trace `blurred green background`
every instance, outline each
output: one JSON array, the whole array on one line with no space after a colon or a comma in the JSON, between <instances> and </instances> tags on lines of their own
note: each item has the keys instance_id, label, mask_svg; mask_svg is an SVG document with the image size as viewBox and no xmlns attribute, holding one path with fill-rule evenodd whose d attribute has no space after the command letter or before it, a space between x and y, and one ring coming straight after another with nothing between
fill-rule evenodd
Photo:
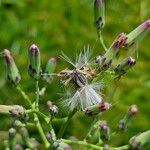
<instances>
[{"instance_id":1,"label":"blurred green background","mask_svg":"<svg viewBox=\"0 0 150 150\"><path fill-rule=\"evenodd\" d=\"M96 32L93 23L93 0L0 0L0 51L7 47L12 52L22 76L21 86L29 95L33 100L35 87L33 82L28 75L27 71L28 63L27 50L30 44L35 43L40 47L43 67L49 57L55 57L58 59L57 72L68 66L59 57L62 49L69 57L74 57L78 51L89 44L93 55L103 54L104 51L98 42ZM138 57L136 66L117 83L113 86L107 85L105 86L104 95L104 99L116 105L109 111L102 116L102 119L106 119L112 130L118 129L117 128L118 121L123 117L127 110L129 105L133 104L137 104L139 108L139 113L133 121L128 132L125 132L114 137L112 141L113 145L124 145L132 135L149 129L150 125L150 99L149 101L150 93L150 53L149 49L150 45L149 41L150 34L148 34L138 46ZM145 20L147 20L150 15L150 0L106 0L106 25L103 32L104 39L107 46L111 44L117 35L122 32L128 33ZM5 67L2 58L0 58L0 104L22 104L26 106L22 98L18 93L13 86L6 82L5 71ZM85 117L82 113L78 113L73 119L66 133L65 137L74 136L81 140L84 137L93 118ZM41 110L45 111L45 104L47 100L51 100L57 103L60 97L58 93L62 93L63 87L56 78L53 83L48 86L47 93L41 100ZM10 125L11 120L0 115L0 131L7 131ZM112 99L110 98L116 85L118 87ZM41 82L40 87L44 86L44 82ZM60 110L60 116L63 116L63 112ZM131 50L130 54L136 55ZM56 126L56 133L58 129Z\"/></svg>"}]
</instances>

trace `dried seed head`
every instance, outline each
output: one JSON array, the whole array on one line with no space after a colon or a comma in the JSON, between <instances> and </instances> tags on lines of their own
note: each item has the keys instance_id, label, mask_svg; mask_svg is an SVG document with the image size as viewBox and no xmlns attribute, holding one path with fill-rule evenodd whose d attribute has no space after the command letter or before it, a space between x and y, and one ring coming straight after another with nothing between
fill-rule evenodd
<instances>
[{"instance_id":1,"label":"dried seed head","mask_svg":"<svg viewBox=\"0 0 150 150\"><path fill-rule=\"evenodd\" d=\"M104 0L95 0L94 5L94 23L97 30L100 31L103 27L104 29L105 23L105 9Z\"/></svg>"},{"instance_id":2,"label":"dried seed head","mask_svg":"<svg viewBox=\"0 0 150 150\"><path fill-rule=\"evenodd\" d=\"M136 60L132 57L129 57L125 59L119 64L115 67L115 71L118 77L119 75L119 77L122 76L124 74L131 68L136 64Z\"/></svg>"},{"instance_id":3,"label":"dried seed head","mask_svg":"<svg viewBox=\"0 0 150 150\"><path fill-rule=\"evenodd\" d=\"M104 102L101 102L98 104L90 106L84 109L85 114L91 116L96 115L103 112L108 110L109 108L110 110L111 104L108 103L103 101Z\"/></svg>"},{"instance_id":4,"label":"dried seed head","mask_svg":"<svg viewBox=\"0 0 150 150\"><path fill-rule=\"evenodd\" d=\"M56 66L56 62L57 64L56 58L50 58L47 63L46 65L45 74L43 77L45 81L46 80L49 84L52 80L52 76L50 74L54 73Z\"/></svg>"},{"instance_id":5,"label":"dried seed head","mask_svg":"<svg viewBox=\"0 0 150 150\"><path fill-rule=\"evenodd\" d=\"M11 55L10 51L6 49L4 51L4 57L6 64L7 74L8 80L12 83L16 85L20 82L21 78L21 76L20 75L17 67L12 56Z\"/></svg>"},{"instance_id":6,"label":"dried seed head","mask_svg":"<svg viewBox=\"0 0 150 150\"><path fill-rule=\"evenodd\" d=\"M51 115L56 115L58 112L58 108L55 104L54 106L51 101L47 101L47 106L49 110Z\"/></svg>"},{"instance_id":7,"label":"dried seed head","mask_svg":"<svg viewBox=\"0 0 150 150\"><path fill-rule=\"evenodd\" d=\"M150 20L148 20L146 21L140 25L135 29L128 34L127 33L127 37L126 35L127 39L125 43L124 44L125 47L128 48L129 48L133 45L138 41L144 37L145 33L147 33L147 32L150 28Z\"/></svg>"},{"instance_id":8,"label":"dried seed head","mask_svg":"<svg viewBox=\"0 0 150 150\"><path fill-rule=\"evenodd\" d=\"M40 77L41 69L40 54L39 48L34 44L32 44L29 49L28 53L29 57L29 67L28 72L29 70L29 75L35 78L36 79L38 79Z\"/></svg>"}]
</instances>

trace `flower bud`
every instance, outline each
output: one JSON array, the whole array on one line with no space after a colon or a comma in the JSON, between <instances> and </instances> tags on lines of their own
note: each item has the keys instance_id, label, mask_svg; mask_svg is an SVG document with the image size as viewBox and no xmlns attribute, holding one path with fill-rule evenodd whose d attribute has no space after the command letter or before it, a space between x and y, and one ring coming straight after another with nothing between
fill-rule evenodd
<instances>
[{"instance_id":1,"label":"flower bud","mask_svg":"<svg viewBox=\"0 0 150 150\"><path fill-rule=\"evenodd\" d=\"M86 108L85 107L84 113L87 115L91 116L96 115L103 112L108 110L109 108L110 110L111 104L108 103L103 101L103 102L100 103L95 105L90 106Z\"/></svg>"},{"instance_id":2,"label":"flower bud","mask_svg":"<svg viewBox=\"0 0 150 150\"><path fill-rule=\"evenodd\" d=\"M56 115L58 112L58 108L55 104L54 106L51 101L47 101L47 106L49 110L51 115Z\"/></svg>"},{"instance_id":3,"label":"flower bud","mask_svg":"<svg viewBox=\"0 0 150 150\"><path fill-rule=\"evenodd\" d=\"M29 74L30 76L36 78L34 79L38 79L40 75L41 71L41 67L40 56L40 52L38 47L34 44L32 44L29 49L28 53L29 57L29 70L28 68Z\"/></svg>"},{"instance_id":4,"label":"flower bud","mask_svg":"<svg viewBox=\"0 0 150 150\"><path fill-rule=\"evenodd\" d=\"M126 40L126 36L125 33L121 33L115 40L113 43L104 55L105 56L102 56L97 58L97 62L98 62L102 70L108 70L106 69L110 68L111 65L114 59L115 59L119 52L119 48L123 46Z\"/></svg>"},{"instance_id":5,"label":"flower bud","mask_svg":"<svg viewBox=\"0 0 150 150\"><path fill-rule=\"evenodd\" d=\"M131 68L136 64L136 60L134 58L130 57L127 58L121 62L121 63L116 66L115 71L118 76L122 76L124 74Z\"/></svg>"},{"instance_id":6,"label":"flower bud","mask_svg":"<svg viewBox=\"0 0 150 150\"><path fill-rule=\"evenodd\" d=\"M67 144L60 140L58 140L54 142L53 145L53 149L56 150L71 150L71 147Z\"/></svg>"},{"instance_id":7,"label":"flower bud","mask_svg":"<svg viewBox=\"0 0 150 150\"><path fill-rule=\"evenodd\" d=\"M8 132L9 134L9 144L10 150L11 150L15 149L16 141L16 130L14 128L10 128Z\"/></svg>"},{"instance_id":8,"label":"flower bud","mask_svg":"<svg viewBox=\"0 0 150 150\"><path fill-rule=\"evenodd\" d=\"M138 107L135 105L131 105L127 113L122 120L119 121L119 128L123 130L126 130L127 129L129 124L131 121L132 118L134 118L132 117L136 115L138 111Z\"/></svg>"},{"instance_id":9,"label":"flower bud","mask_svg":"<svg viewBox=\"0 0 150 150\"><path fill-rule=\"evenodd\" d=\"M110 140L110 130L109 126L108 126L106 121L102 121L100 125L101 129L101 133L100 131L101 135L100 133L101 139L102 141L106 143L107 142Z\"/></svg>"},{"instance_id":10,"label":"flower bud","mask_svg":"<svg viewBox=\"0 0 150 150\"><path fill-rule=\"evenodd\" d=\"M45 135L47 140L50 142L51 142L52 138L52 137L51 133L47 132L49 133L45 133L47 134Z\"/></svg>"},{"instance_id":11,"label":"flower bud","mask_svg":"<svg viewBox=\"0 0 150 150\"><path fill-rule=\"evenodd\" d=\"M150 143L150 130L147 131L142 133L140 133L132 137L129 142L131 147L132 147L132 149L140 150L141 149L145 149L143 148L144 146L144 145L148 143L149 141Z\"/></svg>"},{"instance_id":12,"label":"flower bud","mask_svg":"<svg viewBox=\"0 0 150 150\"><path fill-rule=\"evenodd\" d=\"M147 31L149 30L150 26L150 20L148 20L146 21L140 25L135 29L128 34L127 33L127 37L126 35L127 39L124 45L126 48L129 48L133 45L144 36Z\"/></svg>"},{"instance_id":13,"label":"flower bud","mask_svg":"<svg viewBox=\"0 0 150 150\"><path fill-rule=\"evenodd\" d=\"M9 137L14 137L16 134L16 130L14 128L10 128L8 132L9 132Z\"/></svg>"},{"instance_id":14,"label":"flower bud","mask_svg":"<svg viewBox=\"0 0 150 150\"><path fill-rule=\"evenodd\" d=\"M27 120L28 120L28 116L26 112L25 108L19 105L0 105L0 114L5 114L20 118L20 119Z\"/></svg>"},{"instance_id":15,"label":"flower bud","mask_svg":"<svg viewBox=\"0 0 150 150\"><path fill-rule=\"evenodd\" d=\"M94 5L94 23L97 30L100 31L103 27L104 29L105 23L105 9L104 0L95 0Z\"/></svg>"},{"instance_id":16,"label":"flower bud","mask_svg":"<svg viewBox=\"0 0 150 150\"><path fill-rule=\"evenodd\" d=\"M51 82L52 78L53 77L49 74L54 73L56 66L56 59L54 58L50 58L47 63L46 65L45 74L47 75L44 75L44 79L49 83Z\"/></svg>"},{"instance_id":17,"label":"flower bud","mask_svg":"<svg viewBox=\"0 0 150 150\"><path fill-rule=\"evenodd\" d=\"M17 67L12 56L11 55L10 51L6 49L4 51L4 58L6 63L7 75L9 81L14 84L17 85L21 79L21 76L20 75Z\"/></svg>"}]
</instances>

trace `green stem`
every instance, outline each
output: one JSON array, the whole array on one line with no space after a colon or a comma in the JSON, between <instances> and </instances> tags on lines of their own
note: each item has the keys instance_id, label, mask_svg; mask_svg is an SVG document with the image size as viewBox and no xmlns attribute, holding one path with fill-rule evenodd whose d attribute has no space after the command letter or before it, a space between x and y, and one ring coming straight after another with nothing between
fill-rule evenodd
<instances>
[{"instance_id":1,"label":"green stem","mask_svg":"<svg viewBox=\"0 0 150 150\"><path fill-rule=\"evenodd\" d=\"M63 135L71 119L76 112L76 110L72 110L74 111L70 112L67 118L67 120L61 127L58 134L58 138L61 138Z\"/></svg>"},{"instance_id":2,"label":"green stem","mask_svg":"<svg viewBox=\"0 0 150 150\"><path fill-rule=\"evenodd\" d=\"M39 120L37 114L34 114L34 120L36 120L35 124L38 131L40 135L42 140L43 140L45 146L47 149L50 145L46 138L43 130ZM17 86L16 88L21 94L26 101L27 99L27 101L32 109L34 109L34 107L31 102L31 101L24 91L22 90L20 86ZM37 92L38 94L36 95L39 95L38 89ZM36 96L37 98L39 97L37 96Z\"/></svg>"},{"instance_id":3,"label":"green stem","mask_svg":"<svg viewBox=\"0 0 150 150\"><path fill-rule=\"evenodd\" d=\"M105 44L103 39L102 32L100 31L98 31L98 36L100 43L101 44L105 51L107 51L107 48Z\"/></svg>"},{"instance_id":4,"label":"green stem","mask_svg":"<svg viewBox=\"0 0 150 150\"><path fill-rule=\"evenodd\" d=\"M32 109L32 103L28 96L26 94L21 88L19 85L15 88L20 92L20 93L24 99L28 102L29 105Z\"/></svg>"},{"instance_id":5,"label":"green stem","mask_svg":"<svg viewBox=\"0 0 150 150\"><path fill-rule=\"evenodd\" d=\"M81 145L85 147L86 145L88 149L89 148L96 150L103 150L103 147L88 143L84 141L75 141L64 139L62 139L62 141L68 144L72 144ZM110 147L110 149L108 150L128 150L129 149L129 145L123 145L125 146L117 147Z\"/></svg>"},{"instance_id":6,"label":"green stem","mask_svg":"<svg viewBox=\"0 0 150 150\"><path fill-rule=\"evenodd\" d=\"M37 79L36 84L36 95L35 108L37 108L38 110L39 104L39 81Z\"/></svg>"},{"instance_id":7,"label":"green stem","mask_svg":"<svg viewBox=\"0 0 150 150\"><path fill-rule=\"evenodd\" d=\"M37 114L34 114L34 116L35 124L40 135L44 143L46 148L49 148L50 145L46 138L43 130L38 117Z\"/></svg>"},{"instance_id":8,"label":"green stem","mask_svg":"<svg viewBox=\"0 0 150 150\"><path fill-rule=\"evenodd\" d=\"M84 141L75 141L64 139L62 139L62 141L68 144L73 144L80 145L87 146L87 148L91 148L95 150L103 150L103 147L102 147L88 143Z\"/></svg>"}]
</instances>

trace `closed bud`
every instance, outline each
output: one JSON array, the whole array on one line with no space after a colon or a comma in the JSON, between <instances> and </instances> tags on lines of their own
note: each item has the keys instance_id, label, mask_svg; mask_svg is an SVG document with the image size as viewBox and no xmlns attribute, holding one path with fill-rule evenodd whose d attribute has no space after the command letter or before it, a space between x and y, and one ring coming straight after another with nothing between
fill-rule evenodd
<instances>
[{"instance_id":1,"label":"closed bud","mask_svg":"<svg viewBox=\"0 0 150 150\"><path fill-rule=\"evenodd\" d=\"M28 116L27 116L25 108L19 105L0 105L0 114L5 114L9 115L23 119L26 119L24 120L28 119Z\"/></svg>"},{"instance_id":2,"label":"closed bud","mask_svg":"<svg viewBox=\"0 0 150 150\"><path fill-rule=\"evenodd\" d=\"M46 66L45 72L44 79L45 80L49 83L52 81L52 77L51 74L54 73L56 67L56 63L57 63L55 58L50 58L47 63Z\"/></svg>"},{"instance_id":3,"label":"closed bud","mask_svg":"<svg viewBox=\"0 0 150 150\"><path fill-rule=\"evenodd\" d=\"M53 145L53 150L71 150L71 147L67 144L60 140L58 140L54 142Z\"/></svg>"},{"instance_id":4,"label":"closed bud","mask_svg":"<svg viewBox=\"0 0 150 150\"><path fill-rule=\"evenodd\" d=\"M29 57L29 69L28 69L30 76L36 78L34 79L38 79L40 77L41 69L40 53L39 49L35 44L32 44L29 49L28 53Z\"/></svg>"},{"instance_id":5,"label":"closed bud","mask_svg":"<svg viewBox=\"0 0 150 150\"><path fill-rule=\"evenodd\" d=\"M45 135L48 141L51 142L52 138L52 137L51 133L47 132L49 133L45 133L47 134Z\"/></svg>"},{"instance_id":6,"label":"closed bud","mask_svg":"<svg viewBox=\"0 0 150 150\"><path fill-rule=\"evenodd\" d=\"M139 150L143 149L144 150L144 145L150 142L150 130L147 131L142 133L140 133L132 137L129 142L131 147L133 148L131 149Z\"/></svg>"},{"instance_id":7,"label":"closed bud","mask_svg":"<svg viewBox=\"0 0 150 150\"><path fill-rule=\"evenodd\" d=\"M20 75L17 67L12 56L11 55L10 51L6 49L4 51L4 57L6 64L7 76L9 81L14 84L17 85L21 79L21 76Z\"/></svg>"},{"instance_id":8,"label":"closed bud","mask_svg":"<svg viewBox=\"0 0 150 150\"><path fill-rule=\"evenodd\" d=\"M108 110L109 108L110 110L111 104L108 103L103 101L103 102L100 103L95 105L90 106L86 108L85 109L84 111L86 115L87 115L91 116L96 115L103 112Z\"/></svg>"},{"instance_id":9,"label":"closed bud","mask_svg":"<svg viewBox=\"0 0 150 150\"><path fill-rule=\"evenodd\" d=\"M9 133L9 137L14 137L16 134L16 130L14 128L10 128L8 132Z\"/></svg>"},{"instance_id":10,"label":"closed bud","mask_svg":"<svg viewBox=\"0 0 150 150\"><path fill-rule=\"evenodd\" d=\"M128 34L127 35L126 37L127 39L124 45L126 48L129 48L140 40L150 28L150 20L148 20L146 21L140 25L138 27Z\"/></svg>"},{"instance_id":11,"label":"closed bud","mask_svg":"<svg viewBox=\"0 0 150 150\"><path fill-rule=\"evenodd\" d=\"M58 112L58 108L55 104L54 106L51 101L47 101L47 106L51 115L56 115Z\"/></svg>"},{"instance_id":12,"label":"closed bud","mask_svg":"<svg viewBox=\"0 0 150 150\"><path fill-rule=\"evenodd\" d=\"M110 129L106 121L102 121L100 125L101 129L100 136L101 136L101 140L106 143L107 142L110 140Z\"/></svg>"},{"instance_id":13,"label":"closed bud","mask_svg":"<svg viewBox=\"0 0 150 150\"><path fill-rule=\"evenodd\" d=\"M94 5L94 23L97 30L100 31L103 27L104 29L105 23L105 9L104 0L95 0Z\"/></svg>"},{"instance_id":14,"label":"closed bud","mask_svg":"<svg viewBox=\"0 0 150 150\"><path fill-rule=\"evenodd\" d=\"M134 58L130 57L129 57L124 60L119 64L115 67L115 71L116 73L119 77L126 73L126 72L136 64L136 60Z\"/></svg>"},{"instance_id":15,"label":"closed bud","mask_svg":"<svg viewBox=\"0 0 150 150\"><path fill-rule=\"evenodd\" d=\"M138 107L135 105L131 105L127 113L124 117L124 118L119 121L119 128L123 130L126 130L127 129L129 124L134 116L136 115L138 111Z\"/></svg>"}]
</instances>

